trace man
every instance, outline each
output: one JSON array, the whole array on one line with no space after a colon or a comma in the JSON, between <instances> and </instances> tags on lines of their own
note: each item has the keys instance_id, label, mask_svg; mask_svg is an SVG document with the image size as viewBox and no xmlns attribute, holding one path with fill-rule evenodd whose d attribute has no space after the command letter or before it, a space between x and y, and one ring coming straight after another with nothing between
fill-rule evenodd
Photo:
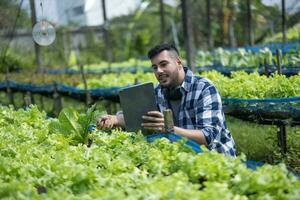
<instances>
[{"instance_id":1,"label":"man","mask_svg":"<svg viewBox=\"0 0 300 200\"><path fill-rule=\"evenodd\" d=\"M227 129L223 112L221 98L215 86L207 79L195 76L191 70L183 66L182 61L177 50L173 45L163 44L155 47L148 52L148 56L151 61L153 71L160 84L155 89L156 101L160 111L150 111L142 118L146 121L141 125L146 129L150 129L159 132L165 132L164 123L163 111L168 108L172 109L174 124L174 132L179 135L186 137L208 147L210 150L214 149L218 152L233 156L235 156L235 143L230 133ZM97 120L97 126L99 129L106 128L111 128L115 126L124 126L124 118L120 112L115 115L107 115L102 117Z\"/></svg>"}]
</instances>

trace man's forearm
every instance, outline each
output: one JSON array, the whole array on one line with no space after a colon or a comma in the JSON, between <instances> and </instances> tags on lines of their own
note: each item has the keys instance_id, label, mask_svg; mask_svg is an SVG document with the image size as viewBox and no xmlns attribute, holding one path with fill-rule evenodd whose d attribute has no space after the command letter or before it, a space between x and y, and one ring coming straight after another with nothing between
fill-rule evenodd
<instances>
[{"instance_id":1,"label":"man's forearm","mask_svg":"<svg viewBox=\"0 0 300 200\"><path fill-rule=\"evenodd\" d=\"M186 137L189 139L193 140L198 143L202 145L203 145L207 146L207 142L203 133L201 130L190 130L178 127L175 126L174 128L174 132L178 134L179 135Z\"/></svg>"}]
</instances>

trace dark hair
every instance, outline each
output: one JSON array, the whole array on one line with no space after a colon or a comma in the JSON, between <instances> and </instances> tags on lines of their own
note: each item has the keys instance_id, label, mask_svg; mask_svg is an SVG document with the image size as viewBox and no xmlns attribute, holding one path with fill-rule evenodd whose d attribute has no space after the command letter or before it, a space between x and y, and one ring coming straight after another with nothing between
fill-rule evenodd
<instances>
[{"instance_id":1,"label":"dark hair","mask_svg":"<svg viewBox=\"0 0 300 200\"><path fill-rule=\"evenodd\" d=\"M179 53L177 49L174 45L165 43L163 44L157 45L150 50L149 50L148 54L148 58L151 59L161 52L165 50L176 52L177 55L179 55Z\"/></svg>"}]
</instances>

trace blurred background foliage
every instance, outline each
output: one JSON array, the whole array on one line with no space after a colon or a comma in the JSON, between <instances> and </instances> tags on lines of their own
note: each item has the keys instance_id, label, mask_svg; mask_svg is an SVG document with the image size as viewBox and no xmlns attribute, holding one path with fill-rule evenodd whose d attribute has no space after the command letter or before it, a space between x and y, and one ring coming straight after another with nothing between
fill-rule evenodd
<instances>
[{"instance_id":1,"label":"blurred background foliage","mask_svg":"<svg viewBox=\"0 0 300 200\"><path fill-rule=\"evenodd\" d=\"M131 14L114 18L110 20L103 26L99 27L100 31L104 27L108 32L112 49L112 62L117 62L129 60L130 58L145 59L147 51L153 46L161 42L160 25L159 0L143 0L142 3L146 4L145 8L140 8ZM76 23L71 25L55 27L57 32L55 43L49 46L41 48L41 55L43 65L48 68L63 68L68 67L76 50L80 52L80 61L84 64L94 64L106 60L106 54L107 50L103 38L102 32L89 29L75 38L78 40L74 46L75 35L70 31L76 27ZM231 47L247 45L246 10L247 8L245 0L211 0L211 21L213 44L214 47ZM1 35L0 46L1 44L0 70L5 72L4 67L8 66L10 70L15 70L21 68L34 68L35 64L35 60L33 42L30 35L26 37L14 37L9 45L9 37L3 35L12 32L18 10L19 0L0 0L0 27ZM267 42L281 42L281 10L279 6L266 6L259 0L251 1L252 5L252 22L254 42L256 44ZM208 43L207 16L206 1L187 0L190 10L189 16L192 20L194 47L199 50L208 50ZM180 48L184 55L183 49L184 43L182 24L182 15L179 0L175 7L164 3L166 33L165 38L166 42L174 43L178 40ZM292 40L299 40L299 27L300 11L287 16L287 28L292 28L288 32L288 38ZM29 14L22 9L16 24L17 31L31 31L31 19ZM5 58L3 54L6 47L8 47Z\"/></svg>"}]
</instances>

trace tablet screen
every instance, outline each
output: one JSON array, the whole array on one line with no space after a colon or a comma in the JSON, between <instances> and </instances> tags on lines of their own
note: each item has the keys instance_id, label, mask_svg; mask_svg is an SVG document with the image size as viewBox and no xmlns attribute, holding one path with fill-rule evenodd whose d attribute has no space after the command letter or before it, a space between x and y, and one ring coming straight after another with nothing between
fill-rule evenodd
<instances>
[{"instance_id":1,"label":"tablet screen","mask_svg":"<svg viewBox=\"0 0 300 200\"><path fill-rule=\"evenodd\" d=\"M134 131L142 130L142 132L149 133L148 131L142 129L141 125L142 121L143 123L142 116L147 114L147 112L151 111L158 110L157 108L153 83L142 83L144 84L140 84L128 87L121 90L120 90L119 94L121 106L123 111L125 126L126 131Z\"/></svg>"}]
</instances>

